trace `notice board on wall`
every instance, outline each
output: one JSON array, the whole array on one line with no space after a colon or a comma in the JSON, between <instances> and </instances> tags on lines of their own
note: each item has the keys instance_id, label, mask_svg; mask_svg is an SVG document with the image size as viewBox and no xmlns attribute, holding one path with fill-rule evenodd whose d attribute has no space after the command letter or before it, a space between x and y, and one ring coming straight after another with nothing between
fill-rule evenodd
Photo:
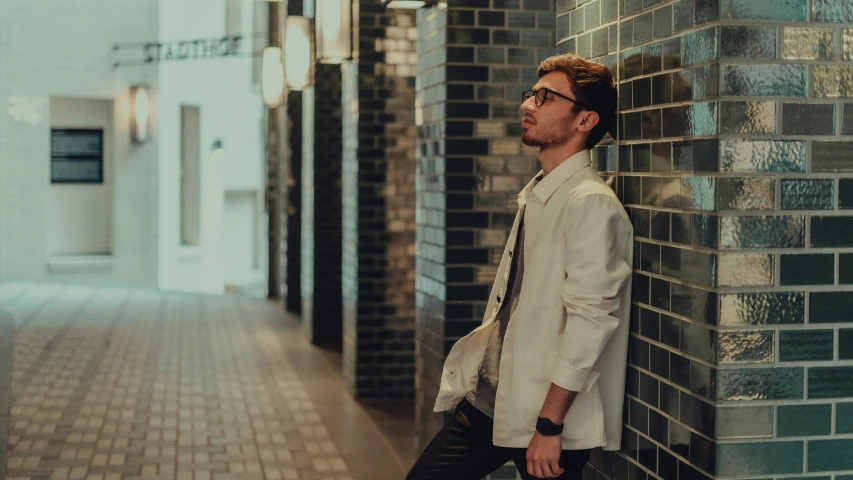
<instances>
[{"instance_id":1,"label":"notice board on wall","mask_svg":"<svg viewBox=\"0 0 853 480\"><path fill-rule=\"evenodd\" d=\"M104 158L103 137L103 129L51 129L51 183L103 183L103 162Z\"/></svg>"}]
</instances>

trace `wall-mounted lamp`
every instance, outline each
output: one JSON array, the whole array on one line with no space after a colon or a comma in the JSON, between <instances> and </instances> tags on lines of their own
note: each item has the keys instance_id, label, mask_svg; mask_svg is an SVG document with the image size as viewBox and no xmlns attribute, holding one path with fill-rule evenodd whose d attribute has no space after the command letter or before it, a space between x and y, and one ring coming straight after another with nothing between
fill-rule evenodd
<instances>
[{"instance_id":1,"label":"wall-mounted lamp","mask_svg":"<svg viewBox=\"0 0 853 480\"><path fill-rule=\"evenodd\" d=\"M426 8L436 6L443 10L447 8L446 2L434 0L382 0L382 6L387 9L413 9Z\"/></svg>"},{"instance_id":2,"label":"wall-mounted lamp","mask_svg":"<svg viewBox=\"0 0 853 480\"><path fill-rule=\"evenodd\" d=\"M315 24L316 32L316 51L318 62L328 64L338 64L346 60L352 59L352 40L353 34L352 21L352 0L316 0Z\"/></svg>"},{"instance_id":3,"label":"wall-mounted lamp","mask_svg":"<svg viewBox=\"0 0 853 480\"><path fill-rule=\"evenodd\" d=\"M289 89L294 90L301 90L312 84L313 59L312 44L312 24L311 19L300 16L287 16L285 20L284 44L285 54L284 62L286 82Z\"/></svg>"},{"instance_id":4,"label":"wall-mounted lamp","mask_svg":"<svg viewBox=\"0 0 853 480\"><path fill-rule=\"evenodd\" d=\"M134 143L144 143L148 138L149 100L147 87L143 85L131 86L130 92L131 94L131 137Z\"/></svg>"},{"instance_id":5,"label":"wall-mounted lamp","mask_svg":"<svg viewBox=\"0 0 853 480\"><path fill-rule=\"evenodd\" d=\"M282 50L278 47L268 47L263 49L262 60L262 94L264 102L267 106L275 107L282 104L284 83L284 71L281 58Z\"/></svg>"}]
</instances>

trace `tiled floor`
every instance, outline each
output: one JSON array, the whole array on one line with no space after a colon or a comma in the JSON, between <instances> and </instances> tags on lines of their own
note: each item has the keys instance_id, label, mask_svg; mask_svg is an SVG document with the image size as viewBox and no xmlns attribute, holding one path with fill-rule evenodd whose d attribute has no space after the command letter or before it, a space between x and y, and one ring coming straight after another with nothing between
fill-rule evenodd
<instances>
[{"instance_id":1,"label":"tiled floor","mask_svg":"<svg viewBox=\"0 0 853 480\"><path fill-rule=\"evenodd\" d=\"M14 317L17 329L13 350L11 414L9 420L7 479L81 478L86 479L178 478L194 480L228 478L274 479L385 480L402 478L410 458L395 451L363 408L349 397L331 365L303 341L293 322L285 319L278 304L230 296L221 297L162 293L154 290L9 283L0 285L0 309Z\"/></svg>"}]
</instances>

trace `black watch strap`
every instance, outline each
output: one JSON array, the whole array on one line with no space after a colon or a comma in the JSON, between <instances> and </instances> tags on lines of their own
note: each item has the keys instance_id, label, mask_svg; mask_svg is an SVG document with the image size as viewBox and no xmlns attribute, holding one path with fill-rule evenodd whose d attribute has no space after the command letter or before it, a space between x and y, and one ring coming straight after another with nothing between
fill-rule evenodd
<instances>
[{"instance_id":1,"label":"black watch strap","mask_svg":"<svg viewBox=\"0 0 853 480\"><path fill-rule=\"evenodd\" d=\"M553 436L560 435L563 430L563 424L558 425L553 423L549 418L539 417L536 424L536 429L541 435L546 436Z\"/></svg>"}]
</instances>

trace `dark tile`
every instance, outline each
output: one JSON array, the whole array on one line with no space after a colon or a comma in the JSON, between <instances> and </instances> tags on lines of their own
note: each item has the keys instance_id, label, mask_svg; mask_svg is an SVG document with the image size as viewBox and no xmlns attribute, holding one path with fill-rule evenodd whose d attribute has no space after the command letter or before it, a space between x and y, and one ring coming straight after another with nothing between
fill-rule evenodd
<instances>
[{"instance_id":1,"label":"dark tile","mask_svg":"<svg viewBox=\"0 0 853 480\"><path fill-rule=\"evenodd\" d=\"M649 345L649 370L653 373L663 378L668 378L670 374L670 363L669 358L670 356L669 351L656 345Z\"/></svg>"},{"instance_id":2,"label":"dark tile","mask_svg":"<svg viewBox=\"0 0 853 480\"><path fill-rule=\"evenodd\" d=\"M804 448L804 441L795 441L781 442L732 443L720 444L717 449L717 455L721 460L716 473L721 476L736 478L752 475L799 474L804 470L803 460Z\"/></svg>"},{"instance_id":3,"label":"dark tile","mask_svg":"<svg viewBox=\"0 0 853 480\"><path fill-rule=\"evenodd\" d=\"M853 284L853 254L843 253L839 255L839 283L843 285L848 284Z\"/></svg>"},{"instance_id":4,"label":"dark tile","mask_svg":"<svg viewBox=\"0 0 853 480\"><path fill-rule=\"evenodd\" d=\"M809 471L831 472L844 470L847 471L853 470L853 456L849 455L849 452L853 451L853 439L838 439L834 440L815 440L809 442L808 457ZM850 18L853 18L853 9L851 9Z\"/></svg>"},{"instance_id":5,"label":"dark tile","mask_svg":"<svg viewBox=\"0 0 853 480\"><path fill-rule=\"evenodd\" d=\"M674 33L678 33L691 28L694 26L694 0L680 0L673 5L674 13Z\"/></svg>"},{"instance_id":6,"label":"dark tile","mask_svg":"<svg viewBox=\"0 0 853 480\"><path fill-rule=\"evenodd\" d=\"M649 343L633 336L630 340L629 356L631 365L643 369L649 369Z\"/></svg>"},{"instance_id":7,"label":"dark tile","mask_svg":"<svg viewBox=\"0 0 853 480\"><path fill-rule=\"evenodd\" d=\"M673 14L672 6L669 6L653 11L653 31L652 36L655 38L667 37L672 34Z\"/></svg>"},{"instance_id":8,"label":"dark tile","mask_svg":"<svg viewBox=\"0 0 853 480\"><path fill-rule=\"evenodd\" d=\"M783 103L783 122L782 133L788 135L833 135L835 132L835 104L805 104Z\"/></svg>"},{"instance_id":9,"label":"dark tile","mask_svg":"<svg viewBox=\"0 0 853 480\"><path fill-rule=\"evenodd\" d=\"M492 45L519 45L520 41L520 32L515 30L492 30Z\"/></svg>"},{"instance_id":10,"label":"dark tile","mask_svg":"<svg viewBox=\"0 0 853 480\"><path fill-rule=\"evenodd\" d=\"M776 59L777 27L753 26L722 26L720 30L720 52L723 57L758 59Z\"/></svg>"},{"instance_id":11,"label":"dark tile","mask_svg":"<svg viewBox=\"0 0 853 480\"><path fill-rule=\"evenodd\" d=\"M642 139L649 139L653 140L662 138L662 130L661 109L653 109L651 110L646 110L642 111Z\"/></svg>"},{"instance_id":12,"label":"dark tile","mask_svg":"<svg viewBox=\"0 0 853 480\"><path fill-rule=\"evenodd\" d=\"M651 102L655 105L663 104L672 102L672 74L664 74L651 77L652 83L652 89Z\"/></svg>"},{"instance_id":13,"label":"dark tile","mask_svg":"<svg viewBox=\"0 0 853 480\"><path fill-rule=\"evenodd\" d=\"M670 282L652 277L651 282L651 305L662 309L669 310L670 306Z\"/></svg>"},{"instance_id":14,"label":"dark tile","mask_svg":"<svg viewBox=\"0 0 853 480\"><path fill-rule=\"evenodd\" d=\"M467 27L463 28L457 28L447 27L447 40L448 44L489 44L489 29L471 28Z\"/></svg>"},{"instance_id":15,"label":"dark tile","mask_svg":"<svg viewBox=\"0 0 853 480\"><path fill-rule=\"evenodd\" d=\"M784 286L791 285L834 285L834 267L835 263L834 254L782 254L780 260L780 285Z\"/></svg>"},{"instance_id":16,"label":"dark tile","mask_svg":"<svg viewBox=\"0 0 853 480\"><path fill-rule=\"evenodd\" d=\"M478 26L495 26L502 27L506 26L506 13L501 11L495 11L481 10L477 12Z\"/></svg>"},{"instance_id":17,"label":"dark tile","mask_svg":"<svg viewBox=\"0 0 853 480\"><path fill-rule=\"evenodd\" d=\"M803 361L832 360L834 347L834 332L831 330L817 330L787 331L783 330L779 332L780 352L779 357L781 361Z\"/></svg>"},{"instance_id":18,"label":"dark tile","mask_svg":"<svg viewBox=\"0 0 853 480\"><path fill-rule=\"evenodd\" d=\"M601 25L601 1L596 0L584 6L584 12L585 30L589 31Z\"/></svg>"},{"instance_id":19,"label":"dark tile","mask_svg":"<svg viewBox=\"0 0 853 480\"><path fill-rule=\"evenodd\" d=\"M669 356L669 365L670 369L669 374L669 380L679 386L685 388L689 388L690 376L690 361L686 358L673 352ZM683 391L680 395L684 396ZM684 406L683 401L680 405Z\"/></svg>"},{"instance_id":20,"label":"dark tile","mask_svg":"<svg viewBox=\"0 0 853 480\"><path fill-rule=\"evenodd\" d=\"M669 421L665 416L653 409L649 409L649 436L654 440L662 445L666 445L668 440ZM663 453L664 449L659 452Z\"/></svg>"},{"instance_id":21,"label":"dark tile","mask_svg":"<svg viewBox=\"0 0 853 480\"><path fill-rule=\"evenodd\" d=\"M640 399L647 404L652 405L658 405L659 399L659 381L653 377L644 373L640 372Z\"/></svg>"},{"instance_id":22,"label":"dark tile","mask_svg":"<svg viewBox=\"0 0 853 480\"><path fill-rule=\"evenodd\" d=\"M663 69L667 70L681 67L681 38L673 38L662 42L663 54Z\"/></svg>"},{"instance_id":23,"label":"dark tile","mask_svg":"<svg viewBox=\"0 0 853 480\"><path fill-rule=\"evenodd\" d=\"M842 367L813 367L809 369L809 375L808 398L815 399L846 398L853 397L853 367L847 366Z\"/></svg>"},{"instance_id":24,"label":"dark tile","mask_svg":"<svg viewBox=\"0 0 853 480\"><path fill-rule=\"evenodd\" d=\"M669 448L677 454L685 458L689 457L690 437L691 432L682 425L675 421L671 420L669 422Z\"/></svg>"},{"instance_id":25,"label":"dark tile","mask_svg":"<svg viewBox=\"0 0 853 480\"><path fill-rule=\"evenodd\" d=\"M762 1L740 0L722 0L722 19L751 20L770 20L789 21L793 22L800 21L807 21L807 0L766 0Z\"/></svg>"},{"instance_id":26,"label":"dark tile","mask_svg":"<svg viewBox=\"0 0 853 480\"><path fill-rule=\"evenodd\" d=\"M675 418L679 418L679 391L674 387L665 382L660 382L660 409L671 417ZM668 443L664 443L665 446Z\"/></svg>"},{"instance_id":27,"label":"dark tile","mask_svg":"<svg viewBox=\"0 0 853 480\"><path fill-rule=\"evenodd\" d=\"M652 32L653 18L652 13L646 13L648 14L641 15L635 18L633 22L633 44L644 43L652 39Z\"/></svg>"},{"instance_id":28,"label":"dark tile","mask_svg":"<svg viewBox=\"0 0 853 480\"><path fill-rule=\"evenodd\" d=\"M690 460L693 465L707 472L712 473L716 471L716 445L711 440L692 432L691 439Z\"/></svg>"},{"instance_id":29,"label":"dark tile","mask_svg":"<svg viewBox=\"0 0 853 480\"><path fill-rule=\"evenodd\" d=\"M853 179L847 179L843 178L839 180L839 209L853 209Z\"/></svg>"},{"instance_id":30,"label":"dark tile","mask_svg":"<svg viewBox=\"0 0 853 480\"><path fill-rule=\"evenodd\" d=\"M672 150L670 142L659 142L652 144L651 157L651 166L653 172L668 172L672 170ZM663 191L662 192L662 206L680 206L680 201L673 197L680 195L680 183L677 178L662 178Z\"/></svg>"},{"instance_id":31,"label":"dark tile","mask_svg":"<svg viewBox=\"0 0 853 480\"><path fill-rule=\"evenodd\" d=\"M633 94L633 107L636 108L646 107L652 104L652 98L651 87L652 83L651 78L643 78L631 82Z\"/></svg>"},{"instance_id":32,"label":"dark tile","mask_svg":"<svg viewBox=\"0 0 853 480\"><path fill-rule=\"evenodd\" d=\"M482 64L503 64L505 61L505 48L497 47L478 47L476 51L477 57L477 63Z\"/></svg>"},{"instance_id":33,"label":"dark tile","mask_svg":"<svg viewBox=\"0 0 853 480\"><path fill-rule=\"evenodd\" d=\"M811 247L848 247L853 246L853 217L826 217L816 216L811 218Z\"/></svg>"},{"instance_id":34,"label":"dark tile","mask_svg":"<svg viewBox=\"0 0 853 480\"><path fill-rule=\"evenodd\" d=\"M836 408L836 433L843 434L848 434L853 433L853 403L837 403ZM836 476L836 480L853 480L853 475L842 478L841 476Z\"/></svg>"},{"instance_id":35,"label":"dark tile","mask_svg":"<svg viewBox=\"0 0 853 480\"><path fill-rule=\"evenodd\" d=\"M720 4L720 0L695 0L695 10L694 21L696 26L720 19L719 18Z\"/></svg>"},{"instance_id":36,"label":"dark tile","mask_svg":"<svg viewBox=\"0 0 853 480\"><path fill-rule=\"evenodd\" d=\"M849 314L853 309L853 292L810 292L810 299L809 323L846 323L853 322L853 318Z\"/></svg>"},{"instance_id":37,"label":"dark tile","mask_svg":"<svg viewBox=\"0 0 853 480\"><path fill-rule=\"evenodd\" d=\"M631 147L632 163L632 171L637 172L651 172L651 147L647 144L638 144ZM647 205L656 205L660 202L656 200L659 195L659 191L660 179L656 177L644 177L643 196L643 203Z\"/></svg>"},{"instance_id":38,"label":"dark tile","mask_svg":"<svg viewBox=\"0 0 853 480\"><path fill-rule=\"evenodd\" d=\"M812 143L812 171L817 172L848 172L853 171L853 158L849 154L853 142L844 141L832 142L816 141Z\"/></svg>"},{"instance_id":39,"label":"dark tile","mask_svg":"<svg viewBox=\"0 0 853 480\"><path fill-rule=\"evenodd\" d=\"M647 243L640 243L641 248L640 265L642 270L652 273L660 273L660 246L655 244Z\"/></svg>"},{"instance_id":40,"label":"dark tile","mask_svg":"<svg viewBox=\"0 0 853 480\"><path fill-rule=\"evenodd\" d=\"M657 211L652 213L651 232L651 238L660 241L670 241L671 225L671 219L670 212L661 211ZM646 177L650 179L654 177Z\"/></svg>"},{"instance_id":41,"label":"dark tile","mask_svg":"<svg viewBox=\"0 0 853 480\"><path fill-rule=\"evenodd\" d=\"M842 127L841 135L853 135L853 104L846 103L843 104Z\"/></svg>"},{"instance_id":42,"label":"dark tile","mask_svg":"<svg viewBox=\"0 0 853 480\"><path fill-rule=\"evenodd\" d=\"M641 140L642 124L642 116L641 112L633 112L631 113L627 113L623 115L623 131L624 139L629 140Z\"/></svg>"},{"instance_id":43,"label":"dark tile","mask_svg":"<svg viewBox=\"0 0 853 480\"><path fill-rule=\"evenodd\" d=\"M520 12L508 12L508 26L511 28L536 28L536 13ZM556 19L565 18L568 23L569 17L567 16L561 16ZM567 27L565 33L569 32ZM555 18L552 15L551 18Z\"/></svg>"},{"instance_id":44,"label":"dark tile","mask_svg":"<svg viewBox=\"0 0 853 480\"><path fill-rule=\"evenodd\" d=\"M718 370L717 387L717 400L795 400L804 398L804 368L783 368L763 369L745 368L733 370Z\"/></svg>"},{"instance_id":45,"label":"dark tile","mask_svg":"<svg viewBox=\"0 0 853 480\"><path fill-rule=\"evenodd\" d=\"M830 179L782 179L781 183L782 189L782 210L832 210L834 201L834 181Z\"/></svg>"},{"instance_id":46,"label":"dark tile","mask_svg":"<svg viewBox=\"0 0 853 480\"><path fill-rule=\"evenodd\" d=\"M472 10L458 10L454 9L449 11L447 21L449 26L474 26L475 22L475 12Z\"/></svg>"}]
</instances>

